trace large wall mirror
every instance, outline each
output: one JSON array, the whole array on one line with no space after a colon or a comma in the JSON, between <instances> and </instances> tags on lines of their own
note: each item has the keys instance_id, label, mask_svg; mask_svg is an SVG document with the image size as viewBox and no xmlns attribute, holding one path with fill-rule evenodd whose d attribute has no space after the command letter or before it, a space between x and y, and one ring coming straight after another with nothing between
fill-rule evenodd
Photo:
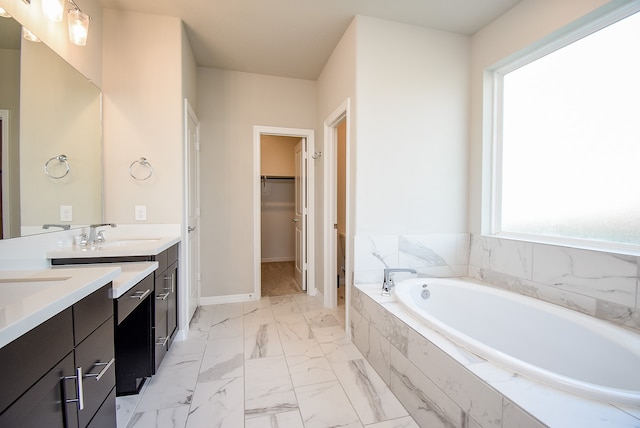
<instances>
[{"instance_id":1,"label":"large wall mirror","mask_svg":"<svg viewBox=\"0 0 640 428\"><path fill-rule=\"evenodd\" d=\"M101 222L103 216L101 94L99 89L43 43L28 41L21 37L21 25L12 18L0 17L0 115L2 146L1 196L2 210L2 238L9 238L83 226L88 224Z\"/></svg>"}]
</instances>

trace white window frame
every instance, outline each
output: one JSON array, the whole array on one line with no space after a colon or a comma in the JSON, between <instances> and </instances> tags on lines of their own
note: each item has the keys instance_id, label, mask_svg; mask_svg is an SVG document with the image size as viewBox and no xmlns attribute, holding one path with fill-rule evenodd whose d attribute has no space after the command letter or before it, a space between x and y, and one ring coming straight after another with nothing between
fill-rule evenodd
<instances>
[{"instance_id":1,"label":"white window frame","mask_svg":"<svg viewBox=\"0 0 640 428\"><path fill-rule=\"evenodd\" d=\"M640 245L607 242L574 238L539 235L501 231L501 227L502 151L503 136L502 131L503 105L503 78L506 74L573 43L633 14L640 12L640 1L632 1L621 6L619 2L614 2L591 13L534 44L506 58L485 71L485 94L490 100L484 107L492 110L486 116L491 123L486 124L491 131L487 135L491 140L491 152L490 227L490 234L498 237L573 247L609 251L619 251L640 255Z\"/></svg>"}]
</instances>

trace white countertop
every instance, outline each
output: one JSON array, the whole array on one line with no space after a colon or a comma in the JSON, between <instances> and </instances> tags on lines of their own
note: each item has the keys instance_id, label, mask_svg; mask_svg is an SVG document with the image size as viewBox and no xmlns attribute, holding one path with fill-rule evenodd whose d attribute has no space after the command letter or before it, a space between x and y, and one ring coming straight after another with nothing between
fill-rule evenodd
<instances>
[{"instance_id":1,"label":"white countertop","mask_svg":"<svg viewBox=\"0 0 640 428\"><path fill-rule=\"evenodd\" d=\"M156 270L159 266L158 262L129 262L131 263L112 264L120 267L122 273L113 282L113 286L110 294L112 298L117 299L123 295L138 283Z\"/></svg>"},{"instance_id":2,"label":"white countertop","mask_svg":"<svg viewBox=\"0 0 640 428\"><path fill-rule=\"evenodd\" d=\"M80 268L64 268L33 270L9 271L0 271L0 349L4 346L100 288L111 281L115 280L121 274L121 267L109 264Z\"/></svg>"},{"instance_id":3,"label":"white countertop","mask_svg":"<svg viewBox=\"0 0 640 428\"><path fill-rule=\"evenodd\" d=\"M89 258L132 256L143 256L156 255L167 249L180 241L180 237L152 237L148 238L136 238L117 240L108 240L105 242L84 247L73 245L60 246L52 250L47 251L46 255L48 259Z\"/></svg>"}]
</instances>

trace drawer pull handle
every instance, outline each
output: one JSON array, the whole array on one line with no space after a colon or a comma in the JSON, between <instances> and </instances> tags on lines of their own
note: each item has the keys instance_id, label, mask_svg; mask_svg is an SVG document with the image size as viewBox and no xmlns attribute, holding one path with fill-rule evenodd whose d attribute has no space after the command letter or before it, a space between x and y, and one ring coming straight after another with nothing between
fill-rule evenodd
<instances>
[{"instance_id":1,"label":"drawer pull handle","mask_svg":"<svg viewBox=\"0 0 640 428\"><path fill-rule=\"evenodd\" d=\"M165 286L165 291L170 291L172 294L174 291L175 281L175 277L174 273L169 274L171 275L167 275L163 278L165 279L165 283L169 282L169 286Z\"/></svg>"},{"instance_id":2,"label":"drawer pull handle","mask_svg":"<svg viewBox=\"0 0 640 428\"><path fill-rule=\"evenodd\" d=\"M135 299L143 300L151 291L152 290L148 289L147 290L143 292L141 291L136 291L132 296L131 294L130 298Z\"/></svg>"},{"instance_id":3,"label":"drawer pull handle","mask_svg":"<svg viewBox=\"0 0 640 428\"><path fill-rule=\"evenodd\" d=\"M109 362L105 363L96 363L95 362L94 367L99 366L104 366L100 372L96 374L94 373L89 373L85 374L85 377L94 377L96 381L100 381L100 380L106 373L113 364L115 362L115 358L112 358Z\"/></svg>"},{"instance_id":4,"label":"drawer pull handle","mask_svg":"<svg viewBox=\"0 0 640 428\"><path fill-rule=\"evenodd\" d=\"M64 379L75 379L76 381L77 395L78 399L69 399L65 400L65 404L66 403L78 402L77 403L78 410L84 410L83 382L82 367L76 367L76 376L65 376Z\"/></svg>"},{"instance_id":5,"label":"drawer pull handle","mask_svg":"<svg viewBox=\"0 0 640 428\"><path fill-rule=\"evenodd\" d=\"M167 298L170 294L170 292L165 293L159 294L156 296L156 300L161 300L163 301L167 299Z\"/></svg>"},{"instance_id":6,"label":"drawer pull handle","mask_svg":"<svg viewBox=\"0 0 640 428\"><path fill-rule=\"evenodd\" d=\"M167 343L169 339L169 336L162 338L157 338L156 342L156 346L166 346Z\"/></svg>"}]
</instances>

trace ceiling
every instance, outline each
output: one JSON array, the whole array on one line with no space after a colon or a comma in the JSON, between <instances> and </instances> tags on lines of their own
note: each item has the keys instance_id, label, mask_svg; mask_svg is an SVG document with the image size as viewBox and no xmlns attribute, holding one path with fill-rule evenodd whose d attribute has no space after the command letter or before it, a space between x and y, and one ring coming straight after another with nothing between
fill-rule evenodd
<instances>
[{"instance_id":1,"label":"ceiling","mask_svg":"<svg viewBox=\"0 0 640 428\"><path fill-rule=\"evenodd\" d=\"M522 0L99 0L103 7L108 8L179 17L183 20L198 65L207 67L312 80L316 80L330 55L355 15L363 15L463 34L471 35L508 10Z\"/></svg>"}]
</instances>

